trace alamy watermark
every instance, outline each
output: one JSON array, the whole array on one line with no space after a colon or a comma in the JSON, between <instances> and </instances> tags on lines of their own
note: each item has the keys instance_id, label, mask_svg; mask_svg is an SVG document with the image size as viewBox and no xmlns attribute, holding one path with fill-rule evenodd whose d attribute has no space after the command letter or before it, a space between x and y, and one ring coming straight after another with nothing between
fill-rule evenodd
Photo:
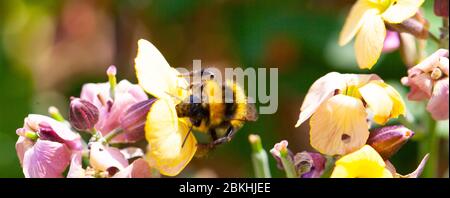
<instances>
[{"instance_id":1,"label":"alamy watermark","mask_svg":"<svg viewBox=\"0 0 450 198\"><path fill-rule=\"evenodd\" d=\"M175 68L182 74L190 73L192 78L186 78L190 84L192 89L192 94L195 96L202 96L201 86L196 86L207 80L214 80L221 85L225 82L233 82L238 84L245 91L248 98L248 103L254 103L259 102L259 108L258 112L261 114L274 114L278 108L278 68L246 68L245 70L239 67L235 68L224 68L224 75L219 69L212 67L202 68L201 64L201 60L193 60L193 70L191 72L185 68ZM224 99L226 104L235 102L232 89L227 89L223 90L221 89L213 92L216 97L222 97L223 92L225 95ZM208 102L205 97L195 97L193 102L196 103Z\"/></svg>"}]
</instances>

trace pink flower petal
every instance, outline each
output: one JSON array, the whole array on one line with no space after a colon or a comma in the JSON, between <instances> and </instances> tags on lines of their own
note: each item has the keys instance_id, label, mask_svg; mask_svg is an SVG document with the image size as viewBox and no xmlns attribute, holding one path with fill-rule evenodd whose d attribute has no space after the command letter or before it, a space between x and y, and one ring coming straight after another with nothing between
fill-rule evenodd
<instances>
[{"instance_id":1,"label":"pink flower petal","mask_svg":"<svg viewBox=\"0 0 450 198\"><path fill-rule=\"evenodd\" d=\"M64 123L57 121L50 117L36 114L30 114L25 120L25 124L24 128L25 128L31 123L37 126L39 126L41 122L42 123L46 123L45 124L50 126L56 134L57 135L61 138L68 147L73 150L78 150L82 149L81 141L81 137L70 129L69 126Z\"/></svg>"},{"instance_id":2,"label":"pink flower petal","mask_svg":"<svg viewBox=\"0 0 450 198\"><path fill-rule=\"evenodd\" d=\"M413 67L419 69L426 73L431 72L435 67L439 65L439 61L441 57L449 57L449 51L445 49L440 49L438 50L432 54L415 66ZM448 72L447 73L448 75Z\"/></svg>"},{"instance_id":3,"label":"pink flower petal","mask_svg":"<svg viewBox=\"0 0 450 198\"><path fill-rule=\"evenodd\" d=\"M448 57L441 57L439 60L439 67L443 72L445 75L449 76L449 61Z\"/></svg>"},{"instance_id":4,"label":"pink flower petal","mask_svg":"<svg viewBox=\"0 0 450 198\"><path fill-rule=\"evenodd\" d=\"M427 99L431 97L432 93L433 86L433 82L430 75L425 73L420 73L422 74L415 75L411 77L408 77L408 84L411 89L409 94L408 92L408 99L411 100L418 101Z\"/></svg>"},{"instance_id":5,"label":"pink flower petal","mask_svg":"<svg viewBox=\"0 0 450 198\"><path fill-rule=\"evenodd\" d=\"M82 152L76 152L72 154L71 158L71 162L69 170L67 176L67 178L83 178L87 177L85 171L86 170L82 168Z\"/></svg>"},{"instance_id":6,"label":"pink flower petal","mask_svg":"<svg viewBox=\"0 0 450 198\"><path fill-rule=\"evenodd\" d=\"M126 147L128 148L121 149L120 152L124 155L125 159L129 160L130 159L144 156L144 153L142 149L137 147Z\"/></svg>"},{"instance_id":7,"label":"pink flower petal","mask_svg":"<svg viewBox=\"0 0 450 198\"><path fill-rule=\"evenodd\" d=\"M108 168L114 167L120 170L121 170L128 166L128 161L120 151L119 149L112 147L107 147L98 142L95 142L90 145L90 165L97 170L106 171L108 170Z\"/></svg>"},{"instance_id":8,"label":"pink flower petal","mask_svg":"<svg viewBox=\"0 0 450 198\"><path fill-rule=\"evenodd\" d=\"M386 35L383 47L382 52L387 53L394 51L400 47L400 40L399 35L397 32L393 31L386 30Z\"/></svg>"},{"instance_id":9,"label":"pink flower petal","mask_svg":"<svg viewBox=\"0 0 450 198\"><path fill-rule=\"evenodd\" d=\"M23 162L23 170L25 177L30 178L53 178L62 177L62 174L66 168L69 164L70 160L70 152L68 148L63 144L57 142L53 142L45 140L37 140L35 145L31 148L26 151L24 155Z\"/></svg>"},{"instance_id":10,"label":"pink flower petal","mask_svg":"<svg viewBox=\"0 0 450 198\"><path fill-rule=\"evenodd\" d=\"M89 83L83 85L82 90L80 96L80 98L88 101L93 104L99 109L103 106L97 95L99 94L103 96L105 99L108 98L109 98L109 83Z\"/></svg>"},{"instance_id":11,"label":"pink flower petal","mask_svg":"<svg viewBox=\"0 0 450 198\"><path fill-rule=\"evenodd\" d=\"M140 158L136 160L130 165L124 169L120 171L113 176L113 178L149 178L152 176L151 171L151 169L147 162L144 159Z\"/></svg>"},{"instance_id":12,"label":"pink flower petal","mask_svg":"<svg viewBox=\"0 0 450 198\"><path fill-rule=\"evenodd\" d=\"M447 120L449 117L449 79L448 77L437 81L434 87L433 91L433 95L429 101L427 106L427 110L432 114L433 119L438 120Z\"/></svg>"},{"instance_id":13,"label":"pink flower petal","mask_svg":"<svg viewBox=\"0 0 450 198\"><path fill-rule=\"evenodd\" d=\"M27 138L20 136L19 137L16 143L16 151L21 165L23 165L23 160L25 152L31 148L34 144L35 143L31 140Z\"/></svg>"},{"instance_id":14,"label":"pink flower petal","mask_svg":"<svg viewBox=\"0 0 450 198\"><path fill-rule=\"evenodd\" d=\"M110 88L109 83L102 83L94 84L92 83L84 85L81 93L80 98L88 101L97 106L100 112L99 118L99 122L96 124L95 128L105 135L109 133L116 128L120 127L120 119L124 114L129 107L134 104L141 101L149 99L145 93L140 86L131 83L126 80L121 80L117 85L115 91L115 101L110 98L109 90ZM110 143L123 143L134 142L144 137L140 136L128 136L125 134L121 134L114 138ZM106 101L110 101L112 106L106 105L104 106L97 96L99 93Z\"/></svg>"}]
</instances>

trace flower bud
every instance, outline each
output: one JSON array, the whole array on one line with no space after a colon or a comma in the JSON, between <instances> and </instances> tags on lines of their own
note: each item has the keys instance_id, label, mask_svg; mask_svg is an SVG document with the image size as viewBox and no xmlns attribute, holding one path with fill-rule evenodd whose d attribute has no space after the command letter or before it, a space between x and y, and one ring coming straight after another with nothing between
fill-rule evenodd
<instances>
[{"instance_id":1,"label":"flower bud","mask_svg":"<svg viewBox=\"0 0 450 198\"><path fill-rule=\"evenodd\" d=\"M113 65L112 65L108 67L107 72L108 79L110 86L110 97L113 99L115 99L115 90L117 83L116 75L117 71L117 68Z\"/></svg>"},{"instance_id":2,"label":"flower bud","mask_svg":"<svg viewBox=\"0 0 450 198\"><path fill-rule=\"evenodd\" d=\"M64 117L61 114L57 108L53 106L50 106L48 110L49 113L52 118L58 121L63 122L65 121Z\"/></svg>"},{"instance_id":3,"label":"flower bud","mask_svg":"<svg viewBox=\"0 0 450 198\"><path fill-rule=\"evenodd\" d=\"M427 21L422 22L418 20L413 18L408 18L410 19L407 19L401 23L397 24L390 24L388 25L389 29L391 29L400 32L404 32L409 33L420 39L424 39L428 38L428 27Z\"/></svg>"},{"instance_id":4,"label":"flower bud","mask_svg":"<svg viewBox=\"0 0 450 198\"><path fill-rule=\"evenodd\" d=\"M294 164L298 174L301 178L319 178L322 174L323 173L325 168L326 160L321 154L317 153L308 152L304 151L305 152L297 153L294 157Z\"/></svg>"},{"instance_id":5,"label":"flower bud","mask_svg":"<svg viewBox=\"0 0 450 198\"><path fill-rule=\"evenodd\" d=\"M70 123L75 129L80 130L86 130L94 128L95 124L98 122L99 118L99 112L96 106L95 106L91 103L85 100L77 98L72 98L70 103L69 118Z\"/></svg>"},{"instance_id":6,"label":"flower bud","mask_svg":"<svg viewBox=\"0 0 450 198\"><path fill-rule=\"evenodd\" d=\"M152 105L156 100L157 99L148 99L150 100L145 100L137 103L129 107L125 113L120 119L120 123L121 127L125 132L128 136L144 137L144 131L146 120L147 115Z\"/></svg>"},{"instance_id":7,"label":"flower bud","mask_svg":"<svg viewBox=\"0 0 450 198\"><path fill-rule=\"evenodd\" d=\"M251 145L252 149L252 153L251 157L253 166L254 167L255 175L258 178L270 178L271 176L269 165L267 152L264 149L262 145L260 136L255 134L250 134L249 137L249 141Z\"/></svg>"},{"instance_id":8,"label":"flower bud","mask_svg":"<svg viewBox=\"0 0 450 198\"><path fill-rule=\"evenodd\" d=\"M294 156L292 152L287 148L288 142L285 140L284 140L280 142L275 144L273 148L270 151L271 155L273 156L277 163L277 168L281 170L285 170L284 169L281 158L281 149L284 148L287 150L288 156L291 159L293 159Z\"/></svg>"},{"instance_id":9,"label":"flower bud","mask_svg":"<svg viewBox=\"0 0 450 198\"><path fill-rule=\"evenodd\" d=\"M280 165L276 165L279 167L277 168L282 168L285 172L286 173L286 177L291 178L297 178L298 176L297 171L296 173L295 167L293 161L293 156L291 151L287 148L288 144L289 143L285 140L275 144L274 146L270 151L271 153Z\"/></svg>"},{"instance_id":10,"label":"flower bud","mask_svg":"<svg viewBox=\"0 0 450 198\"><path fill-rule=\"evenodd\" d=\"M394 126L388 126L376 129L371 132L368 140L367 144L374 148L380 155L385 160L389 159L392 156L414 135L414 132L407 128L401 125L396 125Z\"/></svg>"},{"instance_id":11,"label":"flower bud","mask_svg":"<svg viewBox=\"0 0 450 198\"><path fill-rule=\"evenodd\" d=\"M448 11L449 9L449 0L435 0L434 3L434 12L436 16L444 17L448 17L449 15Z\"/></svg>"}]
</instances>

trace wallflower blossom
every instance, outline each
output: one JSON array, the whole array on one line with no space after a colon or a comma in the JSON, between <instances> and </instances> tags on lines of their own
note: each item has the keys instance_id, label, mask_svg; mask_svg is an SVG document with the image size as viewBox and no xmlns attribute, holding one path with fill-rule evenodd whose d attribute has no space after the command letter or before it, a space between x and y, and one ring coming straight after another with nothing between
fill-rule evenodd
<instances>
[{"instance_id":1,"label":"wallflower blossom","mask_svg":"<svg viewBox=\"0 0 450 198\"><path fill-rule=\"evenodd\" d=\"M445 120L449 118L449 110L448 112L449 104L449 60L448 58L449 54L448 50L440 49L412 68L408 70L408 76L401 79L402 84L409 86L411 89L408 95L408 99L415 101L429 100L426 108L435 120Z\"/></svg>"},{"instance_id":2,"label":"wallflower blossom","mask_svg":"<svg viewBox=\"0 0 450 198\"><path fill-rule=\"evenodd\" d=\"M81 90L80 98L89 102L96 106L99 110L99 120L95 126L95 129L99 131L104 135L105 135L118 128L121 126L121 118L125 115L128 108L137 103L149 99L140 86L133 84L126 80L122 80L111 90L111 82L101 83L90 83L83 85L82 92ZM140 134L121 133L112 139L111 143L123 143L134 142L143 138L144 136L143 131L136 131ZM108 70L109 75L115 74L115 66L111 66L110 68L114 68Z\"/></svg>"},{"instance_id":3,"label":"wallflower blossom","mask_svg":"<svg viewBox=\"0 0 450 198\"><path fill-rule=\"evenodd\" d=\"M405 113L405 105L399 93L393 88L381 80L377 75L371 74L372 75L343 74L331 72L317 80L311 87L307 94L301 107L301 111L296 127L300 126L306 120L311 117L310 122L310 139L311 145L321 153L329 155L343 155L361 148L366 142L369 136L369 124L367 121L370 112L373 116L371 118L375 123L382 124L386 123L390 118L395 118Z\"/></svg>"},{"instance_id":4,"label":"wallflower blossom","mask_svg":"<svg viewBox=\"0 0 450 198\"><path fill-rule=\"evenodd\" d=\"M415 14L424 1L425 0L358 0L353 6L346 20L343 28L340 34L339 43L342 46L348 44L356 34L355 49L356 59L359 67L363 69L367 68L370 69L377 61L382 51L383 45L386 35L385 22L393 24L398 24L411 17Z\"/></svg>"},{"instance_id":5,"label":"wallflower blossom","mask_svg":"<svg viewBox=\"0 0 450 198\"><path fill-rule=\"evenodd\" d=\"M22 166L25 177L30 178L49 178L62 177L62 174L70 162L71 155L75 152L82 150L81 139L79 135L71 131L70 127L63 122L59 122L49 117L41 115L31 114L25 119L24 127L17 130L19 138L16 144L16 149L18 157Z\"/></svg>"},{"instance_id":6,"label":"wallflower blossom","mask_svg":"<svg viewBox=\"0 0 450 198\"><path fill-rule=\"evenodd\" d=\"M153 103L147 116L147 120L145 126L145 135L148 145L147 159L150 165L159 170L162 175L174 176L180 173L193 157L197 149L197 143L195 137L191 132L188 136L189 129L188 124L190 120L178 118L175 107L176 104L186 97L188 93L186 92L188 85L187 81L183 78L178 77L180 73L169 65L161 53L148 41L142 39L138 41L138 53L135 62L136 75L140 85L145 91L158 99ZM183 146L184 137L187 138Z\"/></svg>"},{"instance_id":7,"label":"wallflower blossom","mask_svg":"<svg viewBox=\"0 0 450 198\"><path fill-rule=\"evenodd\" d=\"M331 178L393 178L392 174L386 166L386 164L380 155L373 148L368 145L365 145L360 149L352 153L346 155L337 160L335 164L335 167L332 173Z\"/></svg>"}]
</instances>

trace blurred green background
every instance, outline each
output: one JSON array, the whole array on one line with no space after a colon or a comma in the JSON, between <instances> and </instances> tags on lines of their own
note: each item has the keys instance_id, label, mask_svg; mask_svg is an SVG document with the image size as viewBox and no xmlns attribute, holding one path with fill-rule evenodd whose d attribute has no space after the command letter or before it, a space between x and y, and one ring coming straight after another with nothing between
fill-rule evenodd
<instances>
[{"instance_id":1,"label":"blurred green background","mask_svg":"<svg viewBox=\"0 0 450 198\"><path fill-rule=\"evenodd\" d=\"M146 1L92 0L10 0L0 2L0 177L23 177L14 147L17 136L14 131L23 125L23 119L30 113L46 114L48 106L55 105L66 115L69 96L78 96L84 82L106 82L105 70L111 63L118 67L118 76L136 82L133 66L136 49L136 41L140 38L145 38L156 45L173 67L191 67L193 59L202 59L202 66L222 67L279 67L279 102L277 114L261 115L258 122L246 124L231 143L221 147L204 158L194 159L180 176L213 177L253 177L248 140L249 133L259 134L267 151L276 143L284 139L289 140L289 147L295 152L313 149L309 146L308 123L294 129L302 100L310 85L318 78L331 71L365 73L356 66L352 45L341 48L337 44L337 38L350 7L355 2L351 0L286 0L282 1L248 0L150 0ZM398 85L404 94L407 90L399 85L400 78L405 75L407 69L402 62L399 51L384 54L372 71L388 81ZM405 174L414 170L422 156L417 156L418 143L412 140L392 159L399 172ZM442 152L440 163L440 175L448 177L448 120L440 124ZM431 24L431 31L437 33L440 22L432 13L432 1L426 1L424 11ZM284 173L276 169L274 160L270 158L272 173L275 177L284 177ZM417 104L409 103L414 115L424 114Z\"/></svg>"}]
</instances>

